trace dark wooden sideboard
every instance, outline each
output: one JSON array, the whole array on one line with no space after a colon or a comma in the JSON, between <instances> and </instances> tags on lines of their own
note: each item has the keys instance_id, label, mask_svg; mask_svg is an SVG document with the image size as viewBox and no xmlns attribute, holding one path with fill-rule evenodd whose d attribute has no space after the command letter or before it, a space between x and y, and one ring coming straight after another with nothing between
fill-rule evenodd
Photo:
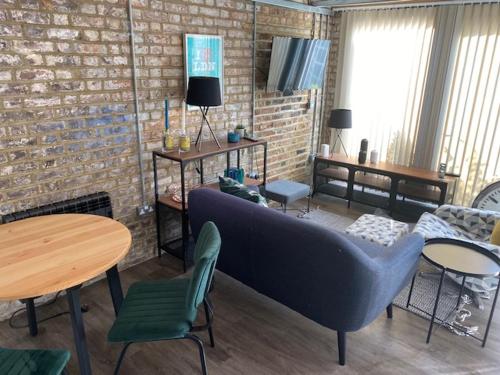
<instances>
[{"instance_id":1,"label":"dark wooden sideboard","mask_svg":"<svg viewBox=\"0 0 500 375\"><path fill-rule=\"evenodd\" d=\"M334 154L327 158L318 155L314 160L313 183L313 194L317 193L321 185L318 179L335 180L345 182L347 187L343 189L338 189L330 194L346 199L350 207L351 200L387 209L392 214L396 205L398 195L412 199L420 200L441 205L445 203L449 183L455 181L450 177L440 178L437 172L424 169L408 167L385 162L372 163L368 161L364 164L359 163L357 158ZM355 185L380 191L386 193L389 198L368 202L354 189Z\"/></svg>"}]
</instances>

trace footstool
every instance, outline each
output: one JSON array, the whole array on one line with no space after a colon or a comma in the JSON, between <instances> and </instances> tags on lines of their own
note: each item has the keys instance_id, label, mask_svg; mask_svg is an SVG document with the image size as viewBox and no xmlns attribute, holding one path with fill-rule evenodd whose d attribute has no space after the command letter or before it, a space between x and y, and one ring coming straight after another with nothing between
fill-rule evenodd
<instances>
[{"instance_id":1,"label":"footstool","mask_svg":"<svg viewBox=\"0 0 500 375\"><path fill-rule=\"evenodd\" d=\"M401 222L384 217L368 214L360 216L355 222L345 229L345 233L376 243L383 246L390 246L400 238L409 233L409 224Z\"/></svg>"},{"instance_id":2,"label":"footstool","mask_svg":"<svg viewBox=\"0 0 500 375\"><path fill-rule=\"evenodd\" d=\"M310 186L305 184L293 181L285 180L277 180L270 183L266 184L265 189L265 197L271 200L281 203L283 208L283 212L286 212L287 204L291 203L299 199L308 197L307 213L309 212L310 202Z\"/></svg>"}]
</instances>

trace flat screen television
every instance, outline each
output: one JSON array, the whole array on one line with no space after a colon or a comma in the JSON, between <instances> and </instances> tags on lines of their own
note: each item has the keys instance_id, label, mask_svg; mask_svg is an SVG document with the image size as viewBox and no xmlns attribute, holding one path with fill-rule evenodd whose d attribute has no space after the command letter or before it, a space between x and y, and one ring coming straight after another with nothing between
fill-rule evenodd
<instances>
[{"instance_id":1,"label":"flat screen television","mask_svg":"<svg viewBox=\"0 0 500 375\"><path fill-rule=\"evenodd\" d=\"M292 95L294 90L301 90L316 89L321 87L323 82L325 68L328 60L329 50L331 42L329 40L313 39L308 39L285 37L273 37L270 67L267 84L267 92L281 91L286 95Z\"/></svg>"}]
</instances>

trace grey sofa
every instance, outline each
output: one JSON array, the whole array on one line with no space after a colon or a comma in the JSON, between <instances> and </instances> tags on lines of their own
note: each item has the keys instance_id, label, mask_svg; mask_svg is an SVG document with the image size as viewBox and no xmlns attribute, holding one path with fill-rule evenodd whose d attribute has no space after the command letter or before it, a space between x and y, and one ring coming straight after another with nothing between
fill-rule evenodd
<instances>
[{"instance_id":1,"label":"grey sofa","mask_svg":"<svg viewBox=\"0 0 500 375\"><path fill-rule=\"evenodd\" d=\"M370 323L387 309L388 317L392 317L392 300L409 282L416 271L423 245L423 238L418 234L407 235L390 247L384 247L334 231L328 230L304 220L288 216L280 212L210 189L196 189L189 194L189 214L192 231L196 239L204 222L211 220L216 224L221 234L222 242L217 268L223 272L261 293L281 303L324 326L337 331L340 364L345 364L345 349L346 333L358 330Z\"/></svg>"}]
</instances>

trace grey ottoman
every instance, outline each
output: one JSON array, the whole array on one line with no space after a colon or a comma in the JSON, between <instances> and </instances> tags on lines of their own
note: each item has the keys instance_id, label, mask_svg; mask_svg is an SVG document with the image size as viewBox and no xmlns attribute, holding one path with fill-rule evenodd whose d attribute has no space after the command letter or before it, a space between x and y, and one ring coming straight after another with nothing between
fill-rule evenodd
<instances>
[{"instance_id":1,"label":"grey ottoman","mask_svg":"<svg viewBox=\"0 0 500 375\"><path fill-rule=\"evenodd\" d=\"M271 200L281 203L284 212L286 212L287 204L295 201L302 198L308 198L307 210L309 213L310 203L310 189L309 185L297 182L285 180L277 180L270 183L266 184L265 189L265 197Z\"/></svg>"}]
</instances>

